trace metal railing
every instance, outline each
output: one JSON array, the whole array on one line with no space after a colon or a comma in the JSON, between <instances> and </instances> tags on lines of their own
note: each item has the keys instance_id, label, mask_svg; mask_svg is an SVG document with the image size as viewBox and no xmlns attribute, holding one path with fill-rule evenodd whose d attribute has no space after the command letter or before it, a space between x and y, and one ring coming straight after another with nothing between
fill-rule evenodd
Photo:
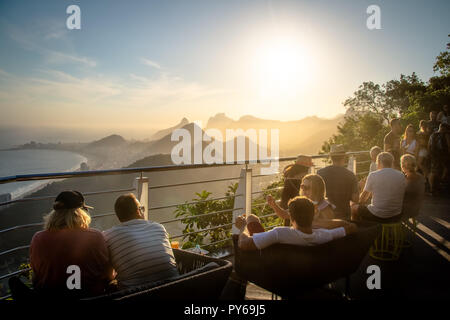
<instances>
[{"instance_id":1,"label":"metal railing","mask_svg":"<svg viewBox=\"0 0 450 320\"><path fill-rule=\"evenodd\" d=\"M0 178L0 184L25 181L48 180L56 180L72 178L133 174L139 173L140 177L136 178L136 183L134 188L115 189L84 193L85 196L94 196L115 193L134 192L144 209L144 217L148 220L148 211L171 208L182 205L186 205L215 200L223 200L229 198L228 196L197 201L177 203L161 206L149 207L148 201L149 191L163 188L180 187L190 185L239 180L239 187L234 196L235 200L235 208L210 212L199 215L166 220L159 223L166 224L220 214L232 214L232 222L227 224L181 234L170 237L170 239L182 238L190 235L209 231L221 228L232 228L233 232L237 232L234 226L236 216L246 212L251 212L252 208L263 204L252 205L253 196L261 193L280 190L280 187L264 190L252 191L252 179L276 175L280 172L264 175L253 175L251 165L265 164L269 161L276 161L283 162L296 160L296 157L283 157L285 158L243 161L223 164L209 164L175 165L118 169L38 174L18 175ZM145 173L217 167L230 167L233 166L242 166L240 177L222 178L163 185L149 185L149 179L143 176ZM359 152L348 152L348 169L360 176L368 172L357 172L357 163L363 164L368 161L356 162L356 155L368 154L368 150ZM38 197L27 197L8 201L0 203L0 207L23 202L38 201L54 199L57 195ZM9 227L0 231L0 235L19 230L29 228L43 226L42 222ZM13 248L0 252L0 260L4 256L21 250L28 249L30 245L26 245ZM30 269L24 269L0 276L0 280L6 279ZM115 213L103 213L92 216L93 219L115 215ZM204 247L232 240L228 238L203 245ZM329 154L310 156L314 159L327 159ZM259 217L262 219L277 215L270 214ZM0 300L8 298L8 294Z\"/></svg>"}]
</instances>

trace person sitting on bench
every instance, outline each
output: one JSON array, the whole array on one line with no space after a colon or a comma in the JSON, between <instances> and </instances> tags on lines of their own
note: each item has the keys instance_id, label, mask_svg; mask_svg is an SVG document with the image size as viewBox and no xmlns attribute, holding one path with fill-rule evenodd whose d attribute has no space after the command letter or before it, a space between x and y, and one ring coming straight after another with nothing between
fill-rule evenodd
<instances>
[{"instance_id":1,"label":"person sitting on bench","mask_svg":"<svg viewBox=\"0 0 450 320\"><path fill-rule=\"evenodd\" d=\"M134 195L130 193L122 195L115 202L115 212L121 224L104 231L104 235L114 269L117 273L116 279L118 283L119 289L126 289L131 287L161 280L165 280L179 275L176 263L166 230L163 225L145 220L142 212L143 208Z\"/></svg>"},{"instance_id":2,"label":"person sitting on bench","mask_svg":"<svg viewBox=\"0 0 450 320\"><path fill-rule=\"evenodd\" d=\"M333 220L316 222L313 227L314 209L314 204L306 197L299 196L290 200L288 206L289 213L292 223L292 227L277 227L269 231L265 232L258 217L252 214L241 216L236 219L236 226L241 232L239 236L238 246L242 250L252 250L263 249L275 243L279 243L308 246L313 246L328 242L345 236L356 231L356 225L342 220Z\"/></svg>"}]
</instances>

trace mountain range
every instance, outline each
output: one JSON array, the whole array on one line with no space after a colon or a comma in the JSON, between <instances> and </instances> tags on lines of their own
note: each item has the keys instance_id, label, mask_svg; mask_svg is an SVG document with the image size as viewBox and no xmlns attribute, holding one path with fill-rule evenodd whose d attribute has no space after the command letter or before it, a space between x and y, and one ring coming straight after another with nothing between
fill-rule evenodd
<instances>
[{"instance_id":1,"label":"mountain range","mask_svg":"<svg viewBox=\"0 0 450 320\"><path fill-rule=\"evenodd\" d=\"M81 153L92 157L97 160L95 167L104 169L112 167L123 167L150 156L170 154L179 141L172 141L171 136L173 131L177 129L186 129L191 139L191 155L196 145L199 150L204 150L211 142L202 141L201 137L207 137L208 130L214 129L220 131L222 143L232 139L236 149L236 137L227 137L227 129L235 130L240 129L245 130L254 129L258 134L260 129L267 129L268 135L273 128L279 130L279 157L294 156L300 154L318 154L324 141L328 140L337 130L337 126L344 117L344 114L331 119L324 119L313 116L299 120L283 121L261 119L248 115L236 120L231 119L222 112L209 119L205 128L200 128L194 123L185 118L175 125L171 127L157 132L150 137L151 141L135 141L127 140L121 136L114 134L90 143L61 143L55 144L29 143L21 146L21 148L41 148L67 150ZM260 146L260 136L255 141L246 137L246 159L250 148ZM270 136L267 136L267 147L270 157ZM223 148L218 156L226 155L225 142ZM194 141L194 131L200 137L199 141Z\"/></svg>"}]
</instances>

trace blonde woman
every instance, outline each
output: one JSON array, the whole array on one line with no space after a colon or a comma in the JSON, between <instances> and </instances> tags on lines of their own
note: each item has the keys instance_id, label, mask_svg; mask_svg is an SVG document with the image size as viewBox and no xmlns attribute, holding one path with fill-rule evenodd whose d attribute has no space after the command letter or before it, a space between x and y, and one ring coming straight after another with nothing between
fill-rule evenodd
<instances>
[{"instance_id":1,"label":"blonde woman","mask_svg":"<svg viewBox=\"0 0 450 320\"><path fill-rule=\"evenodd\" d=\"M36 291L45 295L64 297L77 298L102 294L113 277L113 271L109 259L108 250L102 232L89 228L91 219L87 211L89 207L85 205L84 197L77 191L63 191L57 197L53 205L53 211L44 218L45 224L44 231L37 232L33 237L30 248L30 262L33 272L33 285Z\"/></svg>"},{"instance_id":2,"label":"blonde woman","mask_svg":"<svg viewBox=\"0 0 450 320\"><path fill-rule=\"evenodd\" d=\"M334 211L335 206L328 201L325 197L325 184L323 180L319 175L313 174L307 174L302 180L300 187L300 195L306 197L312 201L315 206L315 210L314 221L327 220L334 219ZM284 219L289 219L289 215L288 211L283 209L275 203L274 199L269 195L267 198L268 204L275 212L278 216Z\"/></svg>"},{"instance_id":3,"label":"blonde woman","mask_svg":"<svg viewBox=\"0 0 450 320\"><path fill-rule=\"evenodd\" d=\"M410 154L416 156L418 152L419 148L419 146L416 139L416 135L414 127L411 123L406 128L404 134L403 140L401 141L400 146L402 154Z\"/></svg>"}]
</instances>

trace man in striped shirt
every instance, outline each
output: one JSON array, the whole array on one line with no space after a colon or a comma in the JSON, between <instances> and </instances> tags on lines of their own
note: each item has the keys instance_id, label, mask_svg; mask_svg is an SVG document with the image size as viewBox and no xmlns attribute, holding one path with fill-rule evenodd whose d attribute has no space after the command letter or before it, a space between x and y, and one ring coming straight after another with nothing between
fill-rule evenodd
<instances>
[{"instance_id":1,"label":"man in striped shirt","mask_svg":"<svg viewBox=\"0 0 450 320\"><path fill-rule=\"evenodd\" d=\"M104 235L113 267L117 274L116 278L120 289L134 286L166 279L177 276L178 274L175 260L166 230L161 224L144 220L140 203L133 194L127 194L119 196L115 203L115 212L121 224L114 227L108 230L104 231Z\"/></svg>"}]
</instances>

